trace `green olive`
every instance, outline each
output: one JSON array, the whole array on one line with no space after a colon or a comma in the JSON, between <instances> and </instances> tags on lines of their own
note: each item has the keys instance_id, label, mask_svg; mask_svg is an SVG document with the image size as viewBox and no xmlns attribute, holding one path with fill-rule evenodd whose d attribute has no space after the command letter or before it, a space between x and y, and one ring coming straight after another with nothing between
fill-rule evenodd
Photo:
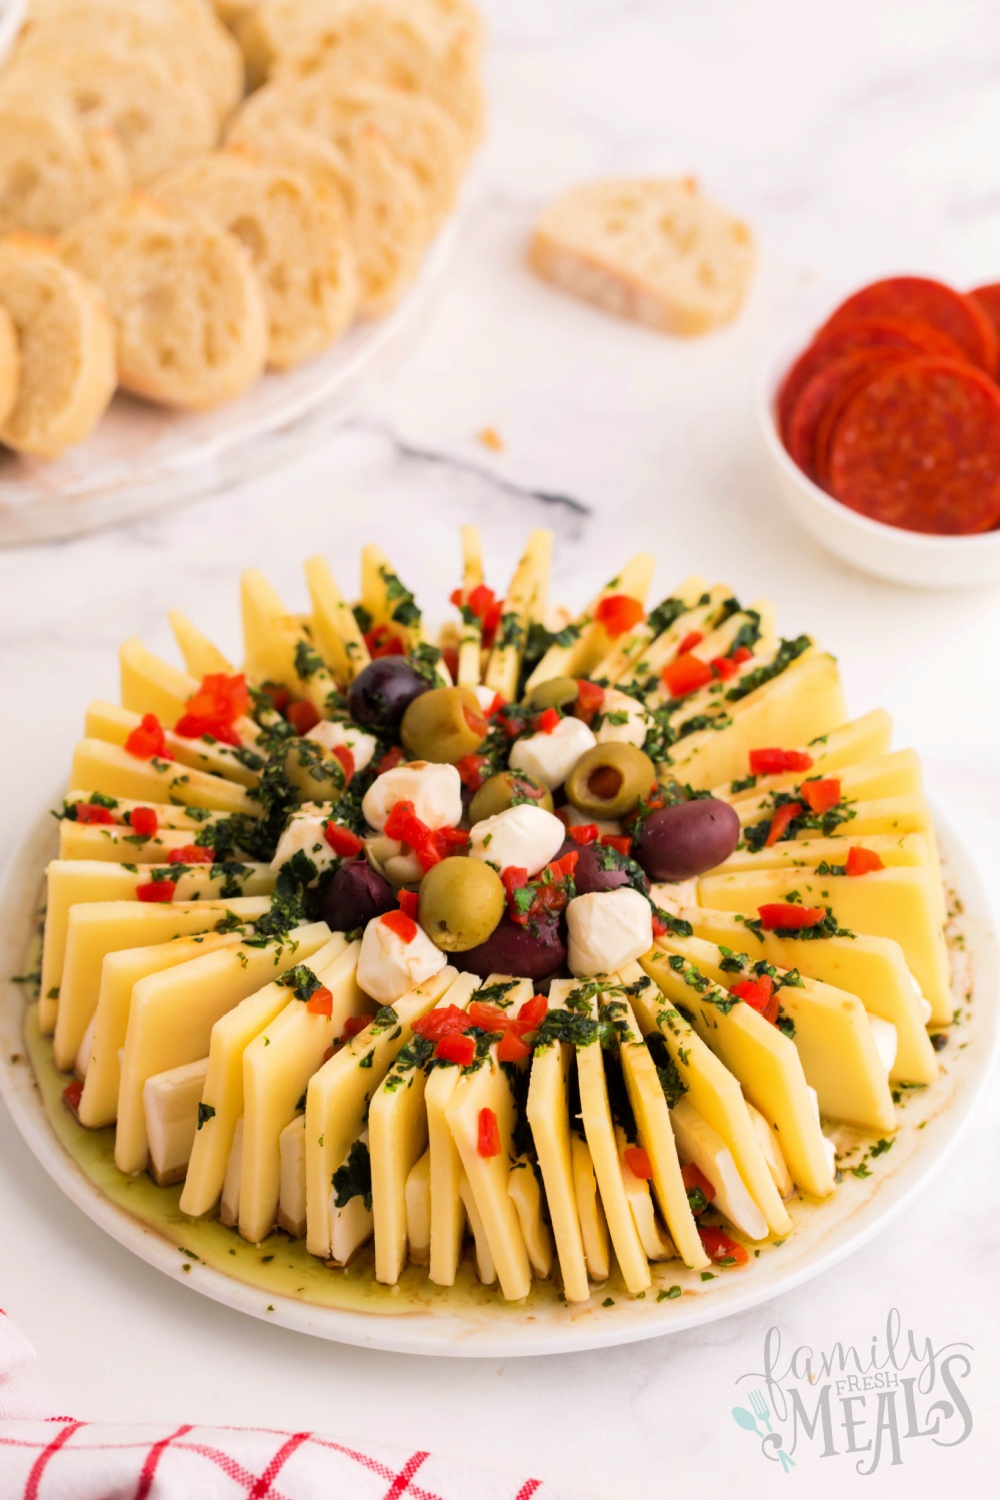
<instances>
[{"instance_id":1,"label":"green olive","mask_svg":"<svg viewBox=\"0 0 1000 1500\"><path fill-rule=\"evenodd\" d=\"M525 701L532 710L539 711L552 707L568 709L575 701L578 695L578 684L576 680L568 677L557 677L543 682L530 691Z\"/></svg>"},{"instance_id":2,"label":"green olive","mask_svg":"<svg viewBox=\"0 0 1000 1500\"><path fill-rule=\"evenodd\" d=\"M346 781L344 769L339 760L316 741L298 737L289 745L284 758L284 775L295 790L299 802L313 801L328 803L338 803L345 789Z\"/></svg>"},{"instance_id":3,"label":"green olive","mask_svg":"<svg viewBox=\"0 0 1000 1500\"><path fill-rule=\"evenodd\" d=\"M538 781L521 772L505 771L488 778L474 795L469 807L469 822L474 824L499 813L520 802L531 802L549 812L555 811L551 792Z\"/></svg>"},{"instance_id":4,"label":"green olive","mask_svg":"<svg viewBox=\"0 0 1000 1500\"><path fill-rule=\"evenodd\" d=\"M419 892L419 922L436 947L448 952L462 952L476 947L487 940L498 925L505 909L505 892L501 879L494 869L482 861L463 856L445 858L430 869L424 877Z\"/></svg>"},{"instance_id":5,"label":"green olive","mask_svg":"<svg viewBox=\"0 0 1000 1500\"><path fill-rule=\"evenodd\" d=\"M411 702L403 715L400 732L403 745L413 758L436 763L454 763L479 749L487 735L488 724L476 696L471 689L460 687L441 687L425 692Z\"/></svg>"},{"instance_id":6,"label":"green olive","mask_svg":"<svg viewBox=\"0 0 1000 1500\"><path fill-rule=\"evenodd\" d=\"M647 796L656 782L655 766L642 750L623 742L610 742L592 747L578 759L565 783L566 796L582 812L598 817L619 818L634 810L640 798Z\"/></svg>"}]
</instances>

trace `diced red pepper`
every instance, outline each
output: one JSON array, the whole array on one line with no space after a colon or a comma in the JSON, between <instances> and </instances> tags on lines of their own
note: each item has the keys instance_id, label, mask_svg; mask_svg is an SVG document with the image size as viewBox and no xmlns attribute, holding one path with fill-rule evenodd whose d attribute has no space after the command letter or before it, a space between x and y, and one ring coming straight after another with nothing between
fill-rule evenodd
<instances>
[{"instance_id":1,"label":"diced red pepper","mask_svg":"<svg viewBox=\"0 0 1000 1500\"><path fill-rule=\"evenodd\" d=\"M681 1175L685 1190L689 1193L697 1190L701 1192L707 1203L711 1203L716 1197L716 1188L695 1163L689 1162L682 1167Z\"/></svg>"},{"instance_id":2,"label":"diced red pepper","mask_svg":"<svg viewBox=\"0 0 1000 1500\"><path fill-rule=\"evenodd\" d=\"M514 908L514 893L528 884L528 874L526 868L509 866L502 871L502 880L510 908Z\"/></svg>"},{"instance_id":3,"label":"diced red pepper","mask_svg":"<svg viewBox=\"0 0 1000 1500\"><path fill-rule=\"evenodd\" d=\"M732 652L730 659L739 666L752 659L753 653L751 649L746 646L741 645Z\"/></svg>"},{"instance_id":4,"label":"diced red pepper","mask_svg":"<svg viewBox=\"0 0 1000 1500\"><path fill-rule=\"evenodd\" d=\"M478 735L481 739L485 739L489 729L487 718L478 706L474 707L468 703L463 703L463 714L467 725L471 733Z\"/></svg>"},{"instance_id":5,"label":"diced red pepper","mask_svg":"<svg viewBox=\"0 0 1000 1500\"><path fill-rule=\"evenodd\" d=\"M626 1164L635 1177L647 1181L653 1178L653 1167L649 1154L644 1148L633 1146L626 1149L624 1153L624 1159Z\"/></svg>"},{"instance_id":6,"label":"diced red pepper","mask_svg":"<svg viewBox=\"0 0 1000 1500\"><path fill-rule=\"evenodd\" d=\"M438 1041L435 1050L435 1057L441 1060L455 1063L461 1066L467 1066L475 1059L475 1040L469 1035L447 1034Z\"/></svg>"},{"instance_id":7,"label":"diced red pepper","mask_svg":"<svg viewBox=\"0 0 1000 1500\"><path fill-rule=\"evenodd\" d=\"M735 676L738 671L738 665L731 657L719 656L711 659L709 664L715 676L721 680L727 680Z\"/></svg>"},{"instance_id":8,"label":"diced red pepper","mask_svg":"<svg viewBox=\"0 0 1000 1500\"><path fill-rule=\"evenodd\" d=\"M379 776L393 769L405 760L405 754L400 746L392 746L379 761L376 770L376 775Z\"/></svg>"},{"instance_id":9,"label":"diced red pepper","mask_svg":"<svg viewBox=\"0 0 1000 1500\"><path fill-rule=\"evenodd\" d=\"M429 1040L438 1041L447 1036L464 1034L471 1024L467 1012L452 1004L433 1009L414 1021L412 1029L415 1034Z\"/></svg>"},{"instance_id":10,"label":"diced red pepper","mask_svg":"<svg viewBox=\"0 0 1000 1500\"><path fill-rule=\"evenodd\" d=\"M605 692L603 688L585 679L577 679L578 694L573 709L573 715L588 725L590 725L604 703Z\"/></svg>"},{"instance_id":11,"label":"diced red pepper","mask_svg":"<svg viewBox=\"0 0 1000 1500\"><path fill-rule=\"evenodd\" d=\"M604 627L606 633L610 639L616 639L635 627L646 616L640 601L626 594L609 595L599 601L595 613L595 620Z\"/></svg>"},{"instance_id":12,"label":"diced red pepper","mask_svg":"<svg viewBox=\"0 0 1000 1500\"><path fill-rule=\"evenodd\" d=\"M652 913L652 930L655 938L662 937L669 930L667 926L657 914L655 910Z\"/></svg>"},{"instance_id":13,"label":"diced red pepper","mask_svg":"<svg viewBox=\"0 0 1000 1500\"><path fill-rule=\"evenodd\" d=\"M325 986L319 986L308 999L306 1006L308 1012L332 1018L333 993Z\"/></svg>"},{"instance_id":14,"label":"diced red pepper","mask_svg":"<svg viewBox=\"0 0 1000 1500\"><path fill-rule=\"evenodd\" d=\"M531 1055L531 1046L515 1031L508 1029L497 1046L497 1059L503 1063L516 1063Z\"/></svg>"},{"instance_id":15,"label":"diced red pepper","mask_svg":"<svg viewBox=\"0 0 1000 1500\"><path fill-rule=\"evenodd\" d=\"M614 849L622 855L628 856L630 853L632 842L631 838L623 835L604 834L600 838L599 842L603 845Z\"/></svg>"},{"instance_id":16,"label":"diced red pepper","mask_svg":"<svg viewBox=\"0 0 1000 1500\"><path fill-rule=\"evenodd\" d=\"M765 973L755 978L746 978L730 987L730 993L746 1003L759 1012L766 1021L776 1024L779 1011L779 1002L771 976Z\"/></svg>"},{"instance_id":17,"label":"diced red pepper","mask_svg":"<svg viewBox=\"0 0 1000 1500\"><path fill-rule=\"evenodd\" d=\"M355 1037L367 1028L373 1018L369 1015L360 1015L346 1018L343 1027L342 1036L347 1039Z\"/></svg>"},{"instance_id":18,"label":"diced red pepper","mask_svg":"<svg viewBox=\"0 0 1000 1500\"><path fill-rule=\"evenodd\" d=\"M173 759L172 753L165 746L165 732L156 715L149 713L142 716L141 723L130 732L126 739L124 747L128 753L141 760L150 760L154 758Z\"/></svg>"},{"instance_id":19,"label":"diced red pepper","mask_svg":"<svg viewBox=\"0 0 1000 1500\"><path fill-rule=\"evenodd\" d=\"M771 819L768 833L765 842L765 847L771 847L784 837L790 825L804 810L802 804L798 802L790 802L782 805L775 809Z\"/></svg>"},{"instance_id":20,"label":"diced red pepper","mask_svg":"<svg viewBox=\"0 0 1000 1500\"><path fill-rule=\"evenodd\" d=\"M807 752L774 748L752 749L749 754L749 764L751 773L755 775L766 775L779 774L789 771L804 771L812 768L813 759Z\"/></svg>"},{"instance_id":21,"label":"diced red pepper","mask_svg":"<svg viewBox=\"0 0 1000 1500\"><path fill-rule=\"evenodd\" d=\"M523 733L527 727L527 721L524 717L513 711L508 711L511 705L505 705L499 716L500 727L506 738L513 740Z\"/></svg>"},{"instance_id":22,"label":"diced red pepper","mask_svg":"<svg viewBox=\"0 0 1000 1500\"><path fill-rule=\"evenodd\" d=\"M88 803L76 803L75 807L76 821L81 824L88 825L106 825L114 823L114 819L110 810L100 805Z\"/></svg>"},{"instance_id":23,"label":"diced red pepper","mask_svg":"<svg viewBox=\"0 0 1000 1500\"><path fill-rule=\"evenodd\" d=\"M136 887L135 896L140 902L155 903L167 903L173 900L177 882L164 879L144 883Z\"/></svg>"},{"instance_id":24,"label":"diced red pepper","mask_svg":"<svg viewBox=\"0 0 1000 1500\"><path fill-rule=\"evenodd\" d=\"M269 682L265 682L260 685L260 690L270 698L275 709L279 712L283 712L291 698L290 688L282 684Z\"/></svg>"},{"instance_id":25,"label":"diced red pepper","mask_svg":"<svg viewBox=\"0 0 1000 1500\"><path fill-rule=\"evenodd\" d=\"M74 1078L64 1089L62 1093L62 1098L65 1105L74 1115L78 1116L83 1089L83 1081Z\"/></svg>"},{"instance_id":26,"label":"diced red pepper","mask_svg":"<svg viewBox=\"0 0 1000 1500\"><path fill-rule=\"evenodd\" d=\"M662 678L671 698L682 698L705 686L713 680L714 676L711 666L692 654L682 653L662 670Z\"/></svg>"},{"instance_id":27,"label":"diced red pepper","mask_svg":"<svg viewBox=\"0 0 1000 1500\"><path fill-rule=\"evenodd\" d=\"M538 1029L548 1012L548 1000L543 994L536 994L522 1004L518 1011L515 1024L518 1031L524 1035Z\"/></svg>"},{"instance_id":28,"label":"diced red pepper","mask_svg":"<svg viewBox=\"0 0 1000 1500\"><path fill-rule=\"evenodd\" d=\"M695 647L701 643L704 638L703 632L699 631L690 631L681 641L678 648L678 654L681 655L691 652Z\"/></svg>"},{"instance_id":29,"label":"diced red pepper","mask_svg":"<svg viewBox=\"0 0 1000 1500\"><path fill-rule=\"evenodd\" d=\"M574 873L579 860L579 853L575 850L570 850L558 860L552 862L545 868L552 872L554 881L563 880L568 877L572 877Z\"/></svg>"},{"instance_id":30,"label":"diced red pepper","mask_svg":"<svg viewBox=\"0 0 1000 1500\"><path fill-rule=\"evenodd\" d=\"M130 817L130 825L136 834L145 838L152 838L158 831L158 816L154 809L147 807L139 807L132 810Z\"/></svg>"},{"instance_id":31,"label":"diced red pepper","mask_svg":"<svg viewBox=\"0 0 1000 1500\"><path fill-rule=\"evenodd\" d=\"M467 848L470 840L470 835L468 830L451 827L445 827L435 831L432 836L439 844L445 854L453 850L461 850Z\"/></svg>"},{"instance_id":32,"label":"diced red pepper","mask_svg":"<svg viewBox=\"0 0 1000 1500\"><path fill-rule=\"evenodd\" d=\"M456 682L459 672L459 649L455 646L447 646L442 648L442 661L450 676L453 682Z\"/></svg>"},{"instance_id":33,"label":"diced red pepper","mask_svg":"<svg viewBox=\"0 0 1000 1500\"><path fill-rule=\"evenodd\" d=\"M705 1252L714 1264L743 1266L748 1263L749 1256L745 1247L719 1228L707 1226L699 1226L699 1234Z\"/></svg>"},{"instance_id":34,"label":"diced red pepper","mask_svg":"<svg viewBox=\"0 0 1000 1500\"><path fill-rule=\"evenodd\" d=\"M810 907L788 902L764 903L758 907L758 914L762 928L767 931L773 931L781 929L793 929L800 930L814 926L826 919L827 911L825 907Z\"/></svg>"},{"instance_id":35,"label":"diced red pepper","mask_svg":"<svg viewBox=\"0 0 1000 1500\"><path fill-rule=\"evenodd\" d=\"M567 830L570 838L576 843L582 846L586 846L595 842L599 835L599 829L597 825L593 824L569 826Z\"/></svg>"},{"instance_id":36,"label":"diced red pepper","mask_svg":"<svg viewBox=\"0 0 1000 1500\"><path fill-rule=\"evenodd\" d=\"M398 893L398 901L400 909L413 919L417 919L419 904L419 892L401 888Z\"/></svg>"},{"instance_id":37,"label":"diced red pepper","mask_svg":"<svg viewBox=\"0 0 1000 1500\"><path fill-rule=\"evenodd\" d=\"M305 699L297 699L288 704L285 715L300 736L304 736L320 722L320 716L312 703Z\"/></svg>"},{"instance_id":38,"label":"diced red pepper","mask_svg":"<svg viewBox=\"0 0 1000 1500\"><path fill-rule=\"evenodd\" d=\"M341 858L350 858L359 854L364 847L363 840L351 830L331 820L324 825L324 839L335 855Z\"/></svg>"},{"instance_id":39,"label":"diced red pepper","mask_svg":"<svg viewBox=\"0 0 1000 1500\"><path fill-rule=\"evenodd\" d=\"M846 862L846 875L851 876L859 876L881 870L885 868L884 862L875 851L862 847L854 846L849 850Z\"/></svg>"},{"instance_id":40,"label":"diced red pepper","mask_svg":"<svg viewBox=\"0 0 1000 1500\"><path fill-rule=\"evenodd\" d=\"M485 772L489 763L488 756L473 753L465 755L455 763L462 783L468 790L474 793L480 789L485 779Z\"/></svg>"},{"instance_id":41,"label":"diced red pepper","mask_svg":"<svg viewBox=\"0 0 1000 1500\"><path fill-rule=\"evenodd\" d=\"M355 773L355 762L354 755L348 747L339 745L332 748L332 754L339 762L344 772L345 778L345 785L349 785Z\"/></svg>"},{"instance_id":42,"label":"diced red pepper","mask_svg":"<svg viewBox=\"0 0 1000 1500\"><path fill-rule=\"evenodd\" d=\"M389 655L401 655L405 653L405 643L402 637L387 624L382 624L375 627L363 636L370 655L374 659Z\"/></svg>"},{"instance_id":43,"label":"diced red pepper","mask_svg":"<svg viewBox=\"0 0 1000 1500\"><path fill-rule=\"evenodd\" d=\"M190 844L179 848L171 849L167 856L167 864L210 864L214 862L215 854L214 847Z\"/></svg>"},{"instance_id":44,"label":"diced red pepper","mask_svg":"<svg viewBox=\"0 0 1000 1500\"><path fill-rule=\"evenodd\" d=\"M534 724L535 732L549 734L555 730L560 722L560 715L556 707L549 707L536 717Z\"/></svg>"},{"instance_id":45,"label":"diced red pepper","mask_svg":"<svg viewBox=\"0 0 1000 1500\"><path fill-rule=\"evenodd\" d=\"M175 733L187 738L199 738L208 735L225 743L238 745L240 740L233 727L237 719L246 714L249 707L249 692L243 674L232 675L218 673L206 675L197 691L187 703L185 711L175 726Z\"/></svg>"},{"instance_id":46,"label":"diced red pepper","mask_svg":"<svg viewBox=\"0 0 1000 1500\"><path fill-rule=\"evenodd\" d=\"M479 1111L477 1151L480 1156L487 1159L498 1156L501 1151L501 1145L499 1129L496 1113L490 1108L484 1107Z\"/></svg>"},{"instance_id":47,"label":"diced red pepper","mask_svg":"<svg viewBox=\"0 0 1000 1500\"><path fill-rule=\"evenodd\" d=\"M465 603L473 614L479 619L484 646L491 647L502 612L502 602L497 600L493 591L483 583L472 588L466 601L463 589L456 589L451 596L451 602L460 608Z\"/></svg>"},{"instance_id":48,"label":"diced red pepper","mask_svg":"<svg viewBox=\"0 0 1000 1500\"><path fill-rule=\"evenodd\" d=\"M508 1014L502 1007L486 1002L473 1000L468 1007L467 1013L470 1025L489 1032L506 1030L508 1026Z\"/></svg>"},{"instance_id":49,"label":"diced red pepper","mask_svg":"<svg viewBox=\"0 0 1000 1500\"><path fill-rule=\"evenodd\" d=\"M402 910L395 910L383 915L380 920L390 930L406 945L410 944L418 934L418 924Z\"/></svg>"},{"instance_id":50,"label":"diced red pepper","mask_svg":"<svg viewBox=\"0 0 1000 1500\"><path fill-rule=\"evenodd\" d=\"M799 789L799 794L809 807L812 812L818 815L826 812L838 804L841 799L841 783L839 779L830 778L804 782Z\"/></svg>"}]
</instances>

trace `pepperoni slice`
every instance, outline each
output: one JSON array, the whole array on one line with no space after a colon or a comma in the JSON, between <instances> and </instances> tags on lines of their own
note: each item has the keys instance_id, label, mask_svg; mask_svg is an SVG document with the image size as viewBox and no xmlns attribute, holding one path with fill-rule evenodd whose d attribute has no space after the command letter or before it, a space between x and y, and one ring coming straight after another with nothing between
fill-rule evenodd
<instances>
[{"instance_id":1,"label":"pepperoni slice","mask_svg":"<svg viewBox=\"0 0 1000 1500\"><path fill-rule=\"evenodd\" d=\"M1000 283L993 283L978 287L966 295L974 300L984 310L1000 338Z\"/></svg>"},{"instance_id":2,"label":"pepperoni slice","mask_svg":"<svg viewBox=\"0 0 1000 1500\"><path fill-rule=\"evenodd\" d=\"M867 383L844 412L834 434L830 458L830 487L835 497L849 508L886 524L912 531L935 534L970 534L986 531L1000 524L1000 389L983 373L962 362L921 357L890 368Z\"/></svg>"},{"instance_id":3,"label":"pepperoni slice","mask_svg":"<svg viewBox=\"0 0 1000 1500\"><path fill-rule=\"evenodd\" d=\"M965 358L993 375L996 371L1000 349L997 331L979 303L938 281L921 277L893 277L873 283L849 297L833 314L825 327L830 330L854 322L859 318L888 318L908 323L913 320L931 326L948 337L959 346Z\"/></svg>"},{"instance_id":4,"label":"pepperoni slice","mask_svg":"<svg viewBox=\"0 0 1000 1500\"><path fill-rule=\"evenodd\" d=\"M844 355L821 368L807 383L796 402L788 423L787 449L794 462L811 478L820 483L820 436L826 415L832 404L841 410L845 402L845 389L848 400L860 387L887 365L904 361L911 356L909 351L887 348L868 348Z\"/></svg>"},{"instance_id":5,"label":"pepperoni slice","mask_svg":"<svg viewBox=\"0 0 1000 1500\"><path fill-rule=\"evenodd\" d=\"M790 419L799 397L810 380L830 362L861 349L883 347L897 348L911 355L933 355L962 358L962 349L952 340L933 327L913 322L907 323L889 318L859 318L835 329L823 328L788 372L780 389L777 402L778 425L783 440L787 446Z\"/></svg>"}]
</instances>

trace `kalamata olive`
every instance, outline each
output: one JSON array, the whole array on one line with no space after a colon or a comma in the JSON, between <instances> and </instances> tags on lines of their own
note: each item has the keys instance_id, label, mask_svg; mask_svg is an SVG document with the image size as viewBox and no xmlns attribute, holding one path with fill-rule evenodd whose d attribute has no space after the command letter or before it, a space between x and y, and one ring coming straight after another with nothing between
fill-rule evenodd
<instances>
[{"instance_id":1,"label":"kalamata olive","mask_svg":"<svg viewBox=\"0 0 1000 1500\"><path fill-rule=\"evenodd\" d=\"M394 733L400 725L405 710L413 700L430 690L430 686L405 656L389 655L374 660L360 672L351 685L348 695L349 717L361 727L384 735Z\"/></svg>"},{"instance_id":2,"label":"kalamata olive","mask_svg":"<svg viewBox=\"0 0 1000 1500\"><path fill-rule=\"evenodd\" d=\"M419 898L419 921L433 943L444 951L463 952L482 945L495 930L504 913L506 901L504 886L495 870L481 861L465 856L453 856L440 861L427 872L421 884Z\"/></svg>"},{"instance_id":3,"label":"kalamata olive","mask_svg":"<svg viewBox=\"0 0 1000 1500\"><path fill-rule=\"evenodd\" d=\"M544 913L527 926L516 925L506 913L491 936L482 944L461 954L460 968L485 978L492 973L503 973L538 981L547 978L565 963L566 949L557 914Z\"/></svg>"},{"instance_id":4,"label":"kalamata olive","mask_svg":"<svg viewBox=\"0 0 1000 1500\"><path fill-rule=\"evenodd\" d=\"M616 854L615 850L599 844L593 844L581 847L571 843L565 849L575 849L579 856L573 874L573 879L578 895L609 891L631 883L629 871L623 867L624 859Z\"/></svg>"},{"instance_id":5,"label":"kalamata olive","mask_svg":"<svg viewBox=\"0 0 1000 1500\"><path fill-rule=\"evenodd\" d=\"M700 798L655 810L646 820L632 853L653 881L679 881L703 874L720 864L732 854L740 840L741 826L735 810L729 804L713 798Z\"/></svg>"},{"instance_id":6,"label":"kalamata olive","mask_svg":"<svg viewBox=\"0 0 1000 1500\"><path fill-rule=\"evenodd\" d=\"M333 931L351 931L365 926L371 919L394 909L398 903L392 886L363 859L355 859L340 866L325 890L322 901L322 917Z\"/></svg>"}]
</instances>

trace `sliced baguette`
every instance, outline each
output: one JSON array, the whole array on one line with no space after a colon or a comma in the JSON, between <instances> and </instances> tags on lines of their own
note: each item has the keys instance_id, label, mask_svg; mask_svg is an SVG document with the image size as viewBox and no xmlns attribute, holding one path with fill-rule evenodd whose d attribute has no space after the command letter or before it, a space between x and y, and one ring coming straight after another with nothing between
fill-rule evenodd
<instances>
[{"instance_id":1,"label":"sliced baguette","mask_svg":"<svg viewBox=\"0 0 1000 1500\"><path fill-rule=\"evenodd\" d=\"M268 363L274 368L289 368L323 351L353 322L358 307L358 283L354 252L341 202L313 191L309 178L290 167L264 162L242 150L231 148L174 170L155 184L156 199L172 210L201 215L239 239L249 252L262 286L269 319Z\"/></svg>"},{"instance_id":2,"label":"sliced baguette","mask_svg":"<svg viewBox=\"0 0 1000 1500\"><path fill-rule=\"evenodd\" d=\"M217 118L224 119L237 105L243 94L243 61L241 49L217 16L200 0L33 0L18 45L18 56L87 50L97 43L125 54L148 53L160 59L178 76L195 81L209 95Z\"/></svg>"},{"instance_id":3,"label":"sliced baguette","mask_svg":"<svg viewBox=\"0 0 1000 1500\"><path fill-rule=\"evenodd\" d=\"M701 196L693 179L600 181L571 190L546 208L540 219L529 252L533 269L555 285L610 312L660 331L689 336L702 334L734 318L743 303L753 271L754 247L750 228Z\"/></svg>"},{"instance_id":4,"label":"sliced baguette","mask_svg":"<svg viewBox=\"0 0 1000 1500\"><path fill-rule=\"evenodd\" d=\"M263 372L267 349L267 318L262 291L245 248L231 236L205 220L172 214L148 197L132 195L100 209L77 224L60 241L65 260L101 287L117 326L119 377L123 386L154 401L181 408L210 409L242 393Z\"/></svg>"},{"instance_id":5,"label":"sliced baguette","mask_svg":"<svg viewBox=\"0 0 1000 1500\"><path fill-rule=\"evenodd\" d=\"M388 86L366 82L342 84L336 71L331 79L322 72L306 79L280 80L267 84L250 97L236 116L231 131L248 124L258 139L289 124L310 131L342 149L352 130L360 123L375 126L398 159L411 171L423 195L430 230L433 234L454 207L466 155L462 134L453 120L431 99Z\"/></svg>"},{"instance_id":6,"label":"sliced baguette","mask_svg":"<svg viewBox=\"0 0 1000 1500\"><path fill-rule=\"evenodd\" d=\"M132 185L140 185L174 165L210 150L218 138L218 122L207 93L196 81L176 76L167 64L150 52L125 53L95 44L85 49L23 53L4 74L0 83L0 98L69 103L82 124L113 130L122 145Z\"/></svg>"},{"instance_id":7,"label":"sliced baguette","mask_svg":"<svg viewBox=\"0 0 1000 1500\"><path fill-rule=\"evenodd\" d=\"M4 306L0 302L0 429L13 411L19 388L21 363L17 330L12 318Z\"/></svg>"},{"instance_id":8,"label":"sliced baguette","mask_svg":"<svg viewBox=\"0 0 1000 1500\"><path fill-rule=\"evenodd\" d=\"M24 235L13 235L0 242L0 301L16 331L20 355L20 377L13 407L0 427L0 442L22 453L50 459L88 436L109 404L116 385L114 330L99 292L60 260L52 243Z\"/></svg>"},{"instance_id":9,"label":"sliced baguette","mask_svg":"<svg viewBox=\"0 0 1000 1500\"><path fill-rule=\"evenodd\" d=\"M368 318L386 313L396 304L415 276L429 232L422 196L411 173L399 162L377 129L369 125L355 126L344 136L341 149L309 131L289 126L259 127L241 111L234 122L230 142L246 147L260 158L286 164L309 177L320 193L337 195L345 207L355 250L359 282L359 312Z\"/></svg>"},{"instance_id":10,"label":"sliced baguette","mask_svg":"<svg viewBox=\"0 0 1000 1500\"><path fill-rule=\"evenodd\" d=\"M113 133L81 126L70 108L56 100L41 104L26 100L0 100L0 235L17 230L44 235L57 233L102 202L121 194L128 187L128 170L122 148Z\"/></svg>"}]
</instances>

